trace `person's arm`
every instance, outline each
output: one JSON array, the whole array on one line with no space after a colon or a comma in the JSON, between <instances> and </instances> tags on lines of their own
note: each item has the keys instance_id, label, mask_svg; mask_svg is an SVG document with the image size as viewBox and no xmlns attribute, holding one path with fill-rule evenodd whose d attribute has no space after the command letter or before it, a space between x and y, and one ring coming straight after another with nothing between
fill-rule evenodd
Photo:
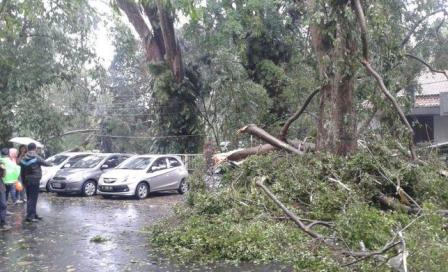
<instances>
[{"instance_id":1,"label":"person's arm","mask_svg":"<svg viewBox=\"0 0 448 272\"><path fill-rule=\"evenodd\" d=\"M38 162L40 166L51 166L53 165L49 163L42 158L43 157L38 156Z\"/></svg>"}]
</instances>

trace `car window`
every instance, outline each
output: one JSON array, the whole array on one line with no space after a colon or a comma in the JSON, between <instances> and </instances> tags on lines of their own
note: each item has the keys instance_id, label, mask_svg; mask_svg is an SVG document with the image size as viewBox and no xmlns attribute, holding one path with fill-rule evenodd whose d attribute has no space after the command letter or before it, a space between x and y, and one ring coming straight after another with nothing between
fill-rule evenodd
<instances>
[{"instance_id":1,"label":"car window","mask_svg":"<svg viewBox=\"0 0 448 272\"><path fill-rule=\"evenodd\" d=\"M104 165L106 165L110 168L114 168L122 161L121 158L122 157L117 156L113 156L111 157L105 161Z\"/></svg>"},{"instance_id":2,"label":"car window","mask_svg":"<svg viewBox=\"0 0 448 272\"><path fill-rule=\"evenodd\" d=\"M148 157L138 157L129 160L120 165L118 168L123 169L130 169L139 170L146 169L149 165L153 159L154 158Z\"/></svg>"},{"instance_id":3,"label":"car window","mask_svg":"<svg viewBox=\"0 0 448 272\"><path fill-rule=\"evenodd\" d=\"M166 158L160 158L156 160L153 164L151 168L153 171L157 171L161 170L166 169L168 168Z\"/></svg>"},{"instance_id":4,"label":"car window","mask_svg":"<svg viewBox=\"0 0 448 272\"><path fill-rule=\"evenodd\" d=\"M74 156L69 159L68 160L64 165L63 168L68 168L70 167L80 160L90 155L88 154L81 154L83 155L78 155Z\"/></svg>"},{"instance_id":5,"label":"car window","mask_svg":"<svg viewBox=\"0 0 448 272\"><path fill-rule=\"evenodd\" d=\"M176 158L170 157L168 159L171 169L172 168L181 166L181 164Z\"/></svg>"},{"instance_id":6,"label":"car window","mask_svg":"<svg viewBox=\"0 0 448 272\"><path fill-rule=\"evenodd\" d=\"M47 159L46 162L50 163L52 165L59 165L65 161L68 157L69 156L63 155L56 155L54 156L53 156Z\"/></svg>"},{"instance_id":7,"label":"car window","mask_svg":"<svg viewBox=\"0 0 448 272\"><path fill-rule=\"evenodd\" d=\"M106 156L96 155L91 155L78 160L77 162L70 166L70 168L93 168L97 166L104 158Z\"/></svg>"}]
</instances>

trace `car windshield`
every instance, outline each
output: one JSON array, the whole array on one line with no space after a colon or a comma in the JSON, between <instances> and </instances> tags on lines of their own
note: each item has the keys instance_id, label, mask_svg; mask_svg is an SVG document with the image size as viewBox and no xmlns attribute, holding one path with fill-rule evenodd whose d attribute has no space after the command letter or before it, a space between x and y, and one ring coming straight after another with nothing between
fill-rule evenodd
<instances>
[{"instance_id":1,"label":"car windshield","mask_svg":"<svg viewBox=\"0 0 448 272\"><path fill-rule=\"evenodd\" d=\"M65 155L56 155L54 156L53 156L47 159L46 162L50 163L52 165L56 166L61 164L69 157Z\"/></svg>"},{"instance_id":2,"label":"car windshield","mask_svg":"<svg viewBox=\"0 0 448 272\"><path fill-rule=\"evenodd\" d=\"M122 163L118 168L121 169L125 169L142 170L147 168L153 159L152 157L140 157L136 158L130 159Z\"/></svg>"},{"instance_id":3,"label":"car windshield","mask_svg":"<svg viewBox=\"0 0 448 272\"><path fill-rule=\"evenodd\" d=\"M92 155L83 158L79 160L70 166L69 168L93 168L99 164L105 157L105 156L96 155Z\"/></svg>"}]
</instances>

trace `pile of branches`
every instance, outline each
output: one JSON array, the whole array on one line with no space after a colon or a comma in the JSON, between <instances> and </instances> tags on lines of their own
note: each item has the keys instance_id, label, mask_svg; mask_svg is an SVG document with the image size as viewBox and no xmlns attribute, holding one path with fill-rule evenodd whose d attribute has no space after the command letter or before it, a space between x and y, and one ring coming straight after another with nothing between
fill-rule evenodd
<instances>
[{"instance_id":1,"label":"pile of branches","mask_svg":"<svg viewBox=\"0 0 448 272\"><path fill-rule=\"evenodd\" d=\"M298 228L310 237L326 245L335 251L352 259L344 266L349 266L369 258L376 258L395 248L399 248L399 254L390 261L396 271L408 271L407 264L407 258L408 254L403 232L424 215L425 211L399 184L384 176L383 177L395 188L398 198L388 196L382 192L376 196L376 200L381 206L415 215L415 219L407 225L394 233L389 241L380 249L372 251L364 248L360 251L346 250L340 247L334 237L326 237L315 230L317 226L331 229L335 226L330 222L301 218L285 206L265 184L269 177L265 176L259 176L254 179L255 185L271 199ZM240 161L250 156L268 153L274 150L283 150L294 155L302 155L306 152L314 151L316 145L307 142L287 139L288 130L292 123L298 119L305 111L307 107L315 96L321 92L319 88L310 94L301 108L288 119L282 128L280 134L276 137L254 124L248 125L240 129L237 133L247 133L265 142L265 144L214 156L215 164L226 160L233 161ZM413 138L413 131L403 111L384 83L382 77L372 66L370 62L366 20L359 0L354 0L354 8L359 22L363 53L360 62L365 68L367 73L375 79L383 96L391 102L399 118L405 126L409 135L410 142L408 143L410 160L417 165L426 163L417 158ZM328 179L350 192L350 188L337 178ZM439 174L447 176L445 171L441 170ZM411 55L406 55L411 58L420 61ZM441 214L447 213L441 210Z\"/></svg>"}]
</instances>

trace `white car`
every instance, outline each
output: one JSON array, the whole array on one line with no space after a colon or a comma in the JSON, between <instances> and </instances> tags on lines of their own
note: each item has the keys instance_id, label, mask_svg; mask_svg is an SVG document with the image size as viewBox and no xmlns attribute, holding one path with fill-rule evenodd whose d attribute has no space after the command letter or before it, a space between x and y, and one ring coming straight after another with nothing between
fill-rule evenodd
<instances>
[{"instance_id":1,"label":"white car","mask_svg":"<svg viewBox=\"0 0 448 272\"><path fill-rule=\"evenodd\" d=\"M66 165L73 164L79 160L92 154L87 152L65 152L63 153L57 154L53 156L48 158L46 161L53 165L48 167L42 165L42 177L40 181L40 186L38 187L42 190L49 192L49 181L53 179L57 172Z\"/></svg>"},{"instance_id":2,"label":"white car","mask_svg":"<svg viewBox=\"0 0 448 272\"><path fill-rule=\"evenodd\" d=\"M107 198L113 195L134 196L138 199L146 198L150 192L172 190L176 190L181 194L185 193L188 189L187 179L188 175L188 171L179 157L168 155L139 155L130 158L123 162L116 168L109 171L101 176L99 180L97 193Z\"/></svg>"}]
</instances>

